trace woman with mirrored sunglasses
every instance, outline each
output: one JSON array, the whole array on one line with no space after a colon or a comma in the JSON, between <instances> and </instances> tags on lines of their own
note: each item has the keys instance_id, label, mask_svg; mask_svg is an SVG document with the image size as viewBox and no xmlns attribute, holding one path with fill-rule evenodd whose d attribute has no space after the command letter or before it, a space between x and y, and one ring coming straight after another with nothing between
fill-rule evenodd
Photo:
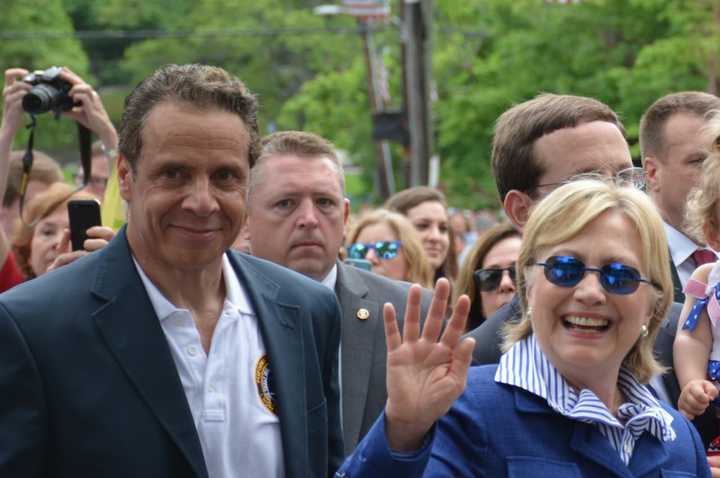
<instances>
[{"instance_id":1,"label":"woman with mirrored sunglasses","mask_svg":"<svg viewBox=\"0 0 720 478\"><path fill-rule=\"evenodd\" d=\"M373 272L390 278L419 284L425 287L432 287L432 270L426 258L418 236L415 230L406 218L400 214L383 209L377 209L361 217L357 222L352 225L348 234L346 251L348 259L363 259L370 262Z\"/></svg>"},{"instance_id":2,"label":"woman with mirrored sunglasses","mask_svg":"<svg viewBox=\"0 0 720 478\"><path fill-rule=\"evenodd\" d=\"M471 249L461 269L453 291L456 300L464 294L471 298L471 308L467 326L467 330L472 330L480 325L499 308L510 301L515 293L515 264L520 251L521 239L520 232L509 223L503 223L491 227L480 236Z\"/></svg>"},{"instance_id":3,"label":"woman with mirrored sunglasses","mask_svg":"<svg viewBox=\"0 0 720 478\"><path fill-rule=\"evenodd\" d=\"M524 317L505 329L504 353L499 364L467 368L471 359L472 339L461 340L459 330L468 307L467 298L458 299L453 317L441 333L440 318L429 316L420 332L417 318L405 317L404 332L399 332L391 314L385 317L388 349L388 398L385 411L340 470L340 476L369 477L382 470L383 476L426 477L523 477L546 478L571 477L711 477L701 440L692 424L669 404L659 401L646 386L651 376L663 371L653 355L653 343L673 298L667 244L661 219L648 197L639 191L609 182L584 180L557 188L535 207L523 231L523 242L517 264L518 293Z\"/></svg>"}]
</instances>

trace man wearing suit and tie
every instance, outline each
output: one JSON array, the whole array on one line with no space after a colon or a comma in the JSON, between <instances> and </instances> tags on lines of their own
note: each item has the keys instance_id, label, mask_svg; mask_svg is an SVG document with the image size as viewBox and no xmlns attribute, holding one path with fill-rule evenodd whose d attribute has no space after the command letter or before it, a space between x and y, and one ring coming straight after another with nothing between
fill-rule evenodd
<instances>
[{"instance_id":1,"label":"man wearing suit and tie","mask_svg":"<svg viewBox=\"0 0 720 478\"><path fill-rule=\"evenodd\" d=\"M687 235L684 223L686 201L690 190L698 185L701 168L713 140L704 129L708 114L714 110L720 110L720 98L704 92L687 91L670 94L659 99L648 108L641 120L639 134L641 154L647 180L647 191L663 218L670 250L676 302L684 302L682 289L696 267L716 260L715 254L697 241L702 242L702 238L692 238Z\"/></svg>"},{"instance_id":2,"label":"man wearing suit and tie","mask_svg":"<svg viewBox=\"0 0 720 478\"><path fill-rule=\"evenodd\" d=\"M218 68L198 65L169 66L159 69L136 87L127 99L120 130L120 153L117 165L121 193L129 208L128 223L107 247L65 267L16 288L0 297L0 477L94 477L211 478L245 476L282 477L331 476L342 456L337 379L338 307L334 296L314 282L263 260L226 252L244 223L247 179L258 152L256 101L241 82Z\"/></svg>"},{"instance_id":3,"label":"man wearing suit and tie","mask_svg":"<svg viewBox=\"0 0 720 478\"><path fill-rule=\"evenodd\" d=\"M342 167L332 144L317 135L303 132L289 131L272 134L263 140L260 156L252 170L248 195L248 224L252 254L285 266L314 279L336 293L342 310L342 332L340 362L340 379L343 435L346 455L350 453L358 441L364 436L384 407L386 398L386 350L382 317L382 305L388 301L394 305L399 318L404 316L408 285L339 262L338 258L349 213L349 200L344 197L344 177ZM430 291L423 291L421 317L426 316L430 300Z\"/></svg>"},{"instance_id":4,"label":"man wearing suit and tie","mask_svg":"<svg viewBox=\"0 0 720 478\"><path fill-rule=\"evenodd\" d=\"M667 95L659 99L648 108L641 120L639 134L641 154L647 182L647 191L663 218L671 259L675 302L684 302L683 288L696 267L717 260L716 254L702 243L704 239L687 236L685 224L685 206L689 192L699 184L701 166L707 156L713 139L704 128L710 113L715 110L720 110L720 98L704 92L686 91ZM678 319L678 315L670 315L668 323L657 337L655 349L660 360L669 367L673 367L673 345ZM720 433L717 418L711 409L693 420L706 445ZM680 391L679 387L672 374L666 374L665 387L669 401L676 407ZM720 460L715 456L712 466L720 466Z\"/></svg>"}]
</instances>

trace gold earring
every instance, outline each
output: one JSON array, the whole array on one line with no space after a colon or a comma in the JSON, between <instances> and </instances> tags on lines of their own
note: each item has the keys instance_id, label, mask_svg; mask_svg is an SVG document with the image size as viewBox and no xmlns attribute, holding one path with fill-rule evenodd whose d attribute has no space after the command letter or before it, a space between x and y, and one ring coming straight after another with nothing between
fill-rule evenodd
<instances>
[{"instance_id":1,"label":"gold earring","mask_svg":"<svg viewBox=\"0 0 720 478\"><path fill-rule=\"evenodd\" d=\"M640 337L642 338L646 338L649 334L649 330L647 325L645 324L644 323L641 327Z\"/></svg>"}]
</instances>

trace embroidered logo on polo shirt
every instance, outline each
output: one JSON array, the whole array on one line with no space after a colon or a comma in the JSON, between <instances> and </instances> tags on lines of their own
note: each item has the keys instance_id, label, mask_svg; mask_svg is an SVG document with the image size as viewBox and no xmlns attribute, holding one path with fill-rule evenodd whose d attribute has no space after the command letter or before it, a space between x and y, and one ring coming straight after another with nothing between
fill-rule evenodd
<instances>
[{"instance_id":1,"label":"embroidered logo on polo shirt","mask_svg":"<svg viewBox=\"0 0 720 478\"><path fill-rule=\"evenodd\" d=\"M264 406L272 413L277 415L277 408L274 397L274 393L271 392L269 385L270 369L268 355L263 355L258 361L255 370L255 381L260 399Z\"/></svg>"}]
</instances>

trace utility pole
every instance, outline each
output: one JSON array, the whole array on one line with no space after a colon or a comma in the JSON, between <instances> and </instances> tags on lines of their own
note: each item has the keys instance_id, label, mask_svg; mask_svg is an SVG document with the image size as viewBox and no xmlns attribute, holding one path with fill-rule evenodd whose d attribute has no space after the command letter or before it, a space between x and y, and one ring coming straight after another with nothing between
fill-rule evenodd
<instances>
[{"instance_id":1,"label":"utility pole","mask_svg":"<svg viewBox=\"0 0 720 478\"><path fill-rule=\"evenodd\" d=\"M357 22L362 35L364 56L365 57L368 88L368 97L372 114L382 112L386 107L379 83L378 68L374 44L372 39L370 27L367 19L358 18ZM393 173L391 153L388 142L383 140L375 140L374 145L376 161L376 172L378 191L380 197L384 200L390 197L395 191L395 186Z\"/></svg>"},{"instance_id":2,"label":"utility pole","mask_svg":"<svg viewBox=\"0 0 720 478\"><path fill-rule=\"evenodd\" d=\"M433 149L433 138L430 101L432 0L402 0L403 9L402 15L405 93L406 110L410 137L410 172L406 182L407 186L428 185L430 170L430 160Z\"/></svg>"}]
</instances>

